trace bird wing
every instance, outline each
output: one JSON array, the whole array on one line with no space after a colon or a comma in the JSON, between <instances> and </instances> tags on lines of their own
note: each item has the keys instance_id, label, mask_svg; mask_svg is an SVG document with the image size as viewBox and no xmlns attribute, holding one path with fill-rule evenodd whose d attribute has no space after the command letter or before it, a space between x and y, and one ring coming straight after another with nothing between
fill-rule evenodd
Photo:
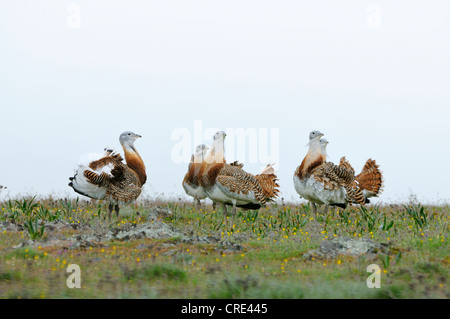
<instances>
[{"instance_id":1,"label":"bird wing","mask_svg":"<svg viewBox=\"0 0 450 319\"><path fill-rule=\"evenodd\" d=\"M356 203L364 205L366 201L361 187L358 181L355 176L355 172L353 168L346 158L342 157L340 160L339 167L344 168L344 172L347 172L348 179L347 177L346 181L347 183L344 187L347 193L347 198L350 203Z\"/></svg>"},{"instance_id":2,"label":"bird wing","mask_svg":"<svg viewBox=\"0 0 450 319\"><path fill-rule=\"evenodd\" d=\"M354 171L349 162L344 157L342 157L338 166L331 162L326 162L315 168L312 174L317 181L323 183L324 189L331 190L335 190L341 187L345 188L347 201L353 203L364 204L365 200L363 193L355 178Z\"/></svg>"},{"instance_id":3,"label":"bird wing","mask_svg":"<svg viewBox=\"0 0 450 319\"><path fill-rule=\"evenodd\" d=\"M78 193L91 198L102 199L106 196L107 189L111 183L123 179L126 167L122 162L122 157L118 154L111 150L105 150L105 154L97 154L91 153L81 157L74 176L70 178L69 186L73 188Z\"/></svg>"},{"instance_id":4,"label":"bird wing","mask_svg":"<svg viewBox=\"0 0 450 319\"><path fill-rule=\"evenodd\" d=\"M238 166L236 166L225 164L219 171L216 179L216 183L225 193L232 194L248 194L252 191L256 199L264 206L266 202L266 199L263 188L258 180L255 176L251 174L246 172Z\"/></svg>"},{"instance_id":5,"label":"bird wing","mask_svg":"<svg viewBox=\"0 0 450 319\"><path fill-rule=\"evenodd\" d=\"M239 199L243 198L250 193L253 189L250 184L244 183L238 178L231 176L219 175L216 180L216 184L227 196L234 197L238 195Z\"/></svg>"},{"instance_id":6,"label":"bird wing","mask_svg":"<svg viewBox=\"0 0 450 319\"><path fill-rule=\"evenodd\" d=\"M345 174L343 176L344 178L348 178L349 181L354 180L355 171L349 162L345 157L342 157L340 160L339 167L341 168L345 168L345 170L340 170L341 174Z\"/></svg>"},{"instance_id":7,"label":"bird wing","mask_svg":"<svg viewBox=\"0 0 450 319\"><path fill-rule=\"evenodd\" d=\"M348 181L351 177L351 172L349 172L345 169L338 166L330 162L325 162L315 168L310 174L319 182L323 184L325 189L330 190L334 190L344 186L350 182Z\"/></svg>"}]
</instances>

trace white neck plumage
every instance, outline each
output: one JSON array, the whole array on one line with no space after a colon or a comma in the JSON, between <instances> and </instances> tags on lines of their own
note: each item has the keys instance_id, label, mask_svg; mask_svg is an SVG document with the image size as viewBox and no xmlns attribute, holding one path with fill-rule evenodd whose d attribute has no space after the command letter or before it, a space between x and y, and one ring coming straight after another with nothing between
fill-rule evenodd
<instances>
[{"instance_id":1,"label":"white neck plumage","mask_svg":"<svg viewBox=\"0 0 450 319\"><path fill-rule=\"evenodd\" d=\"M314 139L309 142L309 149L307 154L303 160L302 163L302 174L305 175L309 168L311 164L315 163L318 161L325 161L325 157L323 155L321 150L321 146L318 138Z\"/></svg>"},{"instance_id":2,"label":"white neck plumage","mask_svg":"<svg viewBox=\"0 0 450 319\"><path fill-rule=\"evenodd\" d=\"M221 139L214 140L213 145L209 153L205 158L205 162L210 163L225 163L225 161L224 138L219 138Z\"/></svg>"},{"instance_id":3,"label":"white neck plumage","mask_svg":"<svg viewBox=\"0 0 450 319\"><path fill-rule=\"evenodd\" d=\"M314 139L309 142L309 146L308 155L314 158L320 155L322 155L322 148L320 144L320 142L318 138Z\"/></svg>"}]
</instances>

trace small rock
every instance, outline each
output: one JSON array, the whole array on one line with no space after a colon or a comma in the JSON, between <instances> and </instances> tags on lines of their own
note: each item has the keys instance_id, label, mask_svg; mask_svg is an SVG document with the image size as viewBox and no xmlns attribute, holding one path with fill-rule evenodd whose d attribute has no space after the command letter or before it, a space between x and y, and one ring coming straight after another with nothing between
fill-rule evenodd
<instances>
[{"instance_id":1,"label":"small rock","mask_svg":"<svg viewBox=\"0 0 450 319\"><path fill-rule=\"evenodd\" d=\"M55 220L51 222L45 222L45 230L52 231L58 231L66 227L70 227L70 225L68 222L59 220Z\"/></svg>"},{"instance_id":2,"label":"small rock","mask_svg":"<svg viewBox=\"0 0 450 319\"><path fill-rule=\"evenodd\" d=\"M35 243L32 239L24 241L19 244L15 246L13 246L14 249L33 246L35 245Z\"/></svg>"},{"instance_id":3,"label":"small rock","mask_svg":"<svg viewBox=\"0 0 450 319\"><path fill-rule=\"evenodd\" d=\"M354 239L346 237L341 237L337 238L333 238L329 240L322 242L321 246L317 249L312 250L304 254L302 258L309 259L313 258L328 259L334 259L340 255L353 256L360 256L364 254L368 254L370 255L377 254L378 252L386 250L387 246L388 245L384 244L378 243L366 238Z\"/></svg>"},{"instance_id":4,"label":"small rock","mask_svg":"<svg viewBox=\"0 0 450 319\"><path fill-rule=\"evenodd\" d=\"M4 221L0 223L0 229L9 231L13 231L17 232L19 231L23 231L24 229L23 225L19 224L16 224L13 219L11 222L7 221Z\"/></svg>"},{"instance_id":5,"label":"small rock","mask_svg":"<svg viewBox=\"0 0 450 319\"><path fill-rule=\"evenodd\" d=\"M151 214L155 214L156 216L169 217L173 214L172 213L169 208L165 207L164 208L159 206L150 211Z\"/></svg>"}]
</instances>

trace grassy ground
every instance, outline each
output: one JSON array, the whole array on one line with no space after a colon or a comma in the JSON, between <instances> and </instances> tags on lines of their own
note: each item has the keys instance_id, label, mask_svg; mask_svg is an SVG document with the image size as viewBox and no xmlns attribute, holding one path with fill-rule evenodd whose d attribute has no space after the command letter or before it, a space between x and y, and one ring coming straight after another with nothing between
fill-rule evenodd
<instances>
[{"instance_id":1,"label":"grassy ground","mask_svg":"<svg viewBox=\"0 0 450 319\"><path fill-rule=\"evenodd\" d=\"M423 207L418 204L402 206L370 206L365 209L351 207L344 211L331 209L313 216L308 205L273 205L258 211L239 211L237 216L225 218L221 211L213 211L211 207L198 211L188 202L147 202L124 207L120 216L109 221L106 217L107 203L93 203L85 201L22 198L0 203L0 263L0 298L449 298L448 280L450 259L448 234L450 225L450 210L449 206ZM172 214L162 214L157 218L187 236L200 236L216 238L220 241L190 243L179 238L116 240L72 248L66 244L44 245L28 243L23 247L13 248L33 237L36 243L76 236L85 231L91 232L146 223L148 213L157 206L169 210ZM324 241L341 236L356 238L365 237L388 245L388 252L358 257L342 256L332 259L302 259L305 252L318 247ZM69 289L65 283L69 275L66 271L69 264L78 264L81 269L81 289ZM378 264L381 269L381 288L369 289L365 283L369 274L366 269L369 264ZM63 220L81 227L66 227L58 231L42 228L38 220Z\"/></svg>"}]
</instances>

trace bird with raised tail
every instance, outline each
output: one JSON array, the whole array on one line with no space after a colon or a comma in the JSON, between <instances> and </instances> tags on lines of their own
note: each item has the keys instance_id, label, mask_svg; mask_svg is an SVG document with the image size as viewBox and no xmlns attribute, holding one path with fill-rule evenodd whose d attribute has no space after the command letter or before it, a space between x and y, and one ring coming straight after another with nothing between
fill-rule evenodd
<instances>
[{"instance_id":1,"label":"bird with raised tail","mask_svg":"<svg viewBox=\"0 0 450 319\"><path fill-rule=\"evenodd\" d=\"M124 151L126 164L121 155L110 149L105 149L104 154L95 154L91 153L81 158L75 172L74 176L69 178L71 182L68 185L73 188L75 192L93 199L104 200L109 201L109 217L111 217L113 206L117 217L119 213L119 204L132 202L138 198L141 193L142 187L146 182L147 178L145 165L134 144L135 139L143 137L135 133L128 131L121 133L119 139Z\"/></svg>"},{"instance_id":2,"label":"bird with raised tail","mask_svg":"<svg viewBox=\"0 0 450 319\"><path fill-rule=\"evenodd\" d=\"M196 147L195 154L192 155L191 160L188 167L188 171L185 176L183 180L182 185L186 193L191 196L196 200L198 210L202 206L200 201L206 198L207 196L201 184L201 179L199 175L202 164L205 159L207 150L210 148L205 145L201 144Z\"/></svg>"},{"instance_id":3,"label":"bird with raised tail","mask_svg":"<svg viewBox=\"0 0 450 319\"><path fill-rule=\"evenodd\" d=\"M203 164L201 169L202 185L208 197L212 200L222 204L223 212L227 215L227 210L226 205L232 205L232 215L236 215L236 207L247 209L258 209L266 205L266 203L275 199L279 192L278 188L277 179L272 166L270 165L260 174L256 176L246 172L242 168L243 165L235 162L231 165L226 163L224 153L224 141L226 136L225 132L217 132L214 136L213 145Z\"/></svg>"},{"instance_id":4,"label":"bird with raised tail","mask_svg":"<svg viewBox=\"0 0 450 319\"><path fill-rule=\"evenodd\" d=\"M309 136L309 149L307 154L300 165L296 170L293 177L294 187L299 195L312 203L312 212L317 213L316 204L320 205L324 204L338 206L344 208L349 204L355 203L363 205L368 202L368 197L377 196L381 193L383 184L383 178L378 166L374 161L368 160L361 173L356 177L353 168L347 160L343 156L338 165L326 161L326 148L328 141L321 138L324 134L319 131L312 131Z\"/></svg>"}]
</instances>

